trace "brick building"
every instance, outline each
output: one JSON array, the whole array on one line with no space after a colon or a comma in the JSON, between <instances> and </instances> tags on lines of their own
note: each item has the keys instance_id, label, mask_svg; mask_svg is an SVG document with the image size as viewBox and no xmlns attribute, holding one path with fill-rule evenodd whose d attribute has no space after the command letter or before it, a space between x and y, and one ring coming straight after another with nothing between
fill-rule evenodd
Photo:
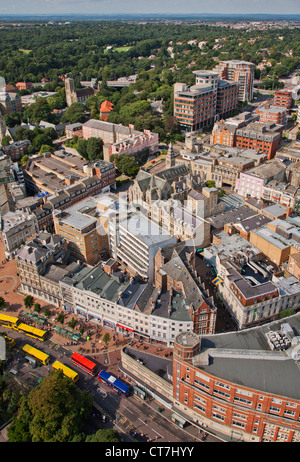
<instances>
[{"instance_id":1,"label":"brick building","mask_svg":"<svg viewBox=\"0 0 300 462\"><path fill-rule=\"evenodd\" d=\"M183 416L194 425L204 424L213 432L222 432L225 441L235 440L253 442L285 442L300 441L300 428L298 420L300 411L300 396L294 386L299 374L296 360L289 356L288 351L293 350L292 341L296 339L292 327L299 326L299 317L295 316L287 323L273 323L266 328L250 329L245 332L214 335L202 338L192 333L183 333L178 335L174 346L173 361L173 398L178 414ZM277 336L285 342L283 348L276 351L272 341Z\"/></svg>"},{"instance_id":2,"label":"brick building","mask_svg":"<svg viewBox=\"0 0 300 462\"><path fill-rule=\"evenodd\" d=\"M108 245L107 234L103 231L96 215L97 209L97 204L93 198L87 198L79 202L64 210L57 210L53 212L53 216L55 233L65 238L68 243L71 256L76 260L80 260L92 265L97 263L102 255L106 254L108 250Z\"/></svg>"},{"instance_id":3,"label":"brick building","mask_svg":"<svg viewBox=\"0 0 300 462\"><path fill-rule=\"evenodd\" d=\"M274 96L274 100L273 105L275 106L284 107L288 110L290 110L291 109L293 105L292 90L284 89L278 90L280 89L276 90L275 91Z\"/></svg>"},{"instance_id":4,"label":"brick building","mask_svg":"<svg viewBox=\"0 0 300 462\"><path fill-rule=\"evenodd\" d=\"M28 152L28 148L31 144L29 140L20 140L22 141L17 141L8 145L2 147L2 149L6 155L10 157L12 161L17 161L21 159Z\"/></svg>"},{"instance_id":5,"label":"brick building","mask_svg":"<svg viewBox=\"0 0 300 462\"><path fill-rule=\"evenodd\" d=\"M223 117L228 115L237 108L238 102L238 84L234 83L230 83L220 79L218 73L210 71L193 71L196 76L196 85L189 87L183 83L176 83L174 87L174 115L178 121L183 130L188 132L197 131L214 123L217 117Z\"/></svg>"},{"instance_id":6,"label":"brick building","mask_svg":"<svg viewBox=\"0 0 300 462\"><path fill-rule=\"evenodd\" d=\"M259 122L266 123L273 123L285 126L286 124L286 115L287 111L286 107L277 106L268 104L264 106L258 107L256 111L256 112L259 116Z\"/></svg>"},{"instance_id":7,"label":"brick building","mask_svg":"<svg viewBox=\"0 0 300 462\"><path fill-rule=\"evenodd\" d=\"M280 144L283 126L272 123L268 123L266 124L257 122L249 124L245 127L237 129L236 134L236 145L238 148L249 149L253 149L261 152L267 155L269 160L273 158Z\"/></svg>"},{"instance_id":8,"label":"brick building","mask_svg":"<svg viewBox=\"0 0 300 462\"><path fill-rule=\"evenodd\" d=\"M15 86L17 87L18 91L23 90L30 90L32 86L32 83L30 82L17 82Z\"/></svg>"},{"instance_id":9,"label":"brick building","mask_svg":"<svg viewBox=\"0 0 300 462\"><path fill-rule=\"evenodd\" d=\"M224 120L217 121L214 125L210 138L210 144L215 145L217 144L232 147L236 146L236 130L256 121L258 122L259 116L248 112L243 112L234 117L228 118Z\"/></svg>"},{"instance_id":10,"label":"brick building","mask_svg":"<svg viewBox=\"0 0 300 462\"><path fill-rule=\"evenodd\" d=\"M144 130L143 132L136 130L133 125L126 126L92 119L83 124L83 127L82 131L84 140L92 137L101 138L103 141L103 152L104 160L109 161L111 155L116 154L121 155L125 153L132 154L136 154L140 152L148 150L149 153L153 153L157 151L159 142L158 135L157 133L153 133L148 130Z\"/></svg>"},{"instance_id":11,"label":"brick building","mask_svg":"<svg viewBox=\"0 0 300 462\"><path fill-rule=\"evenodd\" d=\"M238 60L232 60L228 61L221 61L213 70L218 72L221 78L230 82L238 82L238 100L243 102L247 101L251 101L253 97L253 90L254 74L255 64L249 62Z\"/></svg>"}]
</instances>

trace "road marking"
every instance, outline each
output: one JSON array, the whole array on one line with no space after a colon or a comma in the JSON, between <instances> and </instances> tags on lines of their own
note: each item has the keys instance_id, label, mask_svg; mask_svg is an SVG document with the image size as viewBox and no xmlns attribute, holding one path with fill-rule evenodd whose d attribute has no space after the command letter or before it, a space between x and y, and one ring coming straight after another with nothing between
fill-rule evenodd
<instances>
[{"instance_id":1,"label":"road marking","mask_svg":"<svg viewBox=\"0 0 300 462\"><path fill-rule=\"evenodd\" d=\"M165 438L160 434L156 431L156 430L152 429L154 432L162 438Z\"/></svg>"},{"instance_id":2,"label":"road marking","mask_svg":"<svg viewBox=\"0 0 300 462\"><path fill-rule=\"evenodd\" d=\"M138 420L140 420L143 424L147 425L148 424L141 419L139 417Z\"/></svg>"},{"instance_id":3,"label":"road marking","mask_svg":"<svg viewBox=\"0 0 300 462\"><path fill-rule=\"evenodd\" d=\"M126 410L132 414L134 414L131 410L126 407L127 406L122 405Z\"/></svg>"}]
</instances>

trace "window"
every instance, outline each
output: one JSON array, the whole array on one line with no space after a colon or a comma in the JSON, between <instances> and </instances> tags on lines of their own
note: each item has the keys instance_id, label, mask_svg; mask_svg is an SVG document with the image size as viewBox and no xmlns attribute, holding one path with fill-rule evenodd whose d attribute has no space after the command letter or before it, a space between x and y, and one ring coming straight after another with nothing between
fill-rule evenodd
<instances>
[{"instance_id":1,"label":"window","mask_svg":"<svg viewBox=\"0 0 300 462\"><path fill-rule=\"evenodd\" d=\"M280 412L280 408L279 407L271 406L270 405L269 411L272 412L278 413Z\"/></svg>"}]
</instances>

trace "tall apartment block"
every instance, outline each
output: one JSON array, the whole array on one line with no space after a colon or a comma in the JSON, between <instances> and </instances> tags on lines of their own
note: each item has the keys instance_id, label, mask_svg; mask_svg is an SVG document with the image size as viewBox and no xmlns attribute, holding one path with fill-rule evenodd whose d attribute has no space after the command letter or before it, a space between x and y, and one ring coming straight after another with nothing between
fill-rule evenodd
<instances>
[{"instance_id":1,"label":"tall apartment block","mask_svg":"<svg viewBox=\"0 0 300 462\"><path fill-rule=\"evenodd\" d=\"M238 82L239 86L239 91L238 100L245 102L253 99L253 90L254 74L255 64L246 61L236 60L232 60L230 61L221 61L213 70L219 73L221 78L230 82Z\"/></svg>"},{"instance_id":2,"label":"tall apartment block","mask_svg":"<svg viewBox=\"0 0 300 462\"><path fill-rule=\"evenodd\" d=\"M196 84L190 87L183 83L176 83L174 87L174 115L178 121L183 130L190 132L197 131L214 123L216 119L230 114L238 106L238 84L228 82L221 80L218 72L200 70L193 73L196 75Z\"/></svg>"}]
</instances>

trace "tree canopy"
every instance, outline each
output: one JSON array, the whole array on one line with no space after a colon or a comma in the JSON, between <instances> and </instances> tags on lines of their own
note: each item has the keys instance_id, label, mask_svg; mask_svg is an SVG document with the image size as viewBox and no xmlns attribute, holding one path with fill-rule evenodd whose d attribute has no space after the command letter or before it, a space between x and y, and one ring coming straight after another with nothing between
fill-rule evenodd
<instances>
[{"instance_id":1,"label":"tree canopy","mask_svg":"<svg viewBox=\"0 0 300 462\"><path fill-rule=\"evenodd\" d=\"M27 396L22 398L18 413L14 419L8 430L8 438L9 442L71 442L77 439L82 432L83 424L88 415L90 414L92 405L92 397L85 392L81 392L71 380L63 375L62 371L52 371L48 376L44 378L36 388L29 392Z\"/></svg>"}]
</instances>

